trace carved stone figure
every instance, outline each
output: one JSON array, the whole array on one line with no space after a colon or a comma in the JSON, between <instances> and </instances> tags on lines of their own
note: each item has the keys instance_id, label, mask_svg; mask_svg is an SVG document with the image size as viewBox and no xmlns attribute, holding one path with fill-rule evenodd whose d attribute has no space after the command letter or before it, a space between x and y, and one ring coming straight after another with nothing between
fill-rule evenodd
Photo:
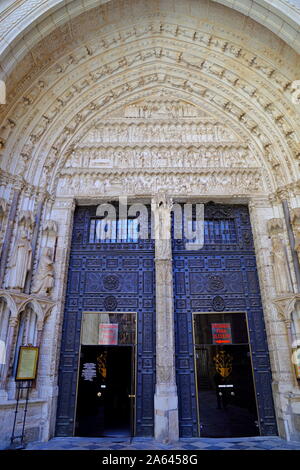
<instances>
[{"instance_id":1,"label":"carved stone figure","mask_svg":"<svg viewBox=\"0 0 300 470\"><path fill-rule=\"evenodd\" d=\"M27 236L27 234L24 228L21 228L20 234L17 242L14 249L10 263L10 269L8 281L8 288L14 289L18 289L22 290L24 288L27 274L31 267L32 257L32 248Z\"/></svg>"},{"instance_id":2,"label":"carved stone figure","mask_svg":"<svg viewBox=\"0 0 300 470\"><path fill-rule=\"evenodd\" d=\"M295 245L295 249L297 253L299 262L300 264L300 226L298 225L294 227Z\"/></svg>"},{"instance_id":3,"label":"carved stone figure","mask_svg":"<svg viewBox=\"0 0 300 470\"><path fill-rule=\"evenodd\" d=\"M51 292L54 285L54 269L52 257L52 249L48 247L43 247L40 260L38 267L37 273L36 273L34 285L32 290L35 294L43 296L48 296Z\"/></svg>"},{"instance_id":4,"label":"carved stone figure","mask_svg":"<svg viewBox=\"0 0 300 470\"><path fill-rule=\"evenodd\" d=\"M171 199L164 194L162 194L156 198L152 204L152 208L154 215L154 220L155 246L155 254L156 258L166 259L171 257L171 243L170 239L171 227L171 216L170 212L173 204Z\"/></svg>"},{"instance_id":5,"label":"carved stone figure","mask_svg":"<svg viewBox=\"0 0 300 470\"><path fill-rule=\"evenodd\" d=\"M271 235L272 249L272 262L275 282L276 290L279 295L291 292L290 274L289 271L285 252L282 240L278 235Z\"/></svg>"},{"instance_id":6,"label":"carved stone figure","mask_svg":"<svg viewBox=\"0 0 300 470\"><path fill-rule=\"evenodd\" d=\"M7 211L7 202L4 198L0 198L0 227L2 223L2 222L6 215Z\"/></svg>"},{"instance_id":7,"label":"carved stone figure","mask_svg":"<svg viewBox=\"0 0 300 470\"><path fill-rule=\"evenodd\" d=\"M299 264L300 262L300 209L299 207L291 210L291 220L293 228L295 243L294 248L298 256Z\"/></svg>"}]
</instances>

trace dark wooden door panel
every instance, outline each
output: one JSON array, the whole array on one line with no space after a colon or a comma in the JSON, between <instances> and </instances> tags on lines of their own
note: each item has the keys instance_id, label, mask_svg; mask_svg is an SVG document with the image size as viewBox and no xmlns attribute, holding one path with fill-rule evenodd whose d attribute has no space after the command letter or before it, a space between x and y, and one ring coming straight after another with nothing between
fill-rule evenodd
<instances>
[{"instance_id":1,"label":"dark wooden door panel","mask_svg":"<svg viewBox=\"0 0 300 470\"><path fill-rule=\"evenodd\" d=\"M175 311L176 354L177 379L179 400L180 434L184 437L198 436L193 340L192 312L222 312L241 311L247 313L255 383L261 435L275 435L277 432L271 385L271 374L266 334L262 309L250 220L247 206L237 205L223 205L210 203L205 205L205 245L200 251L186 251L184 245L184 240L173 240L173 256Z\"/></svg>"},{"instance_id":2,"label":"dark wooden door panel","mask_svg":"<svg viewBox=\"0 0 300 470\"><path fill-rule=\"evenodd\" d=\"M154 328L155 316L154 246L152 241L142 240L137 243L90 243L90 222L95 219L96 207L78 207L75 212L65 308L63 326L59 372L59 388L56 429L56 436L72 436L74 431L74 425L76 402L82 314L86 311L96 311L137 312L137 358L136 421L135 426L137 435L146 436L153 436L153 407L155 380L155 332Z\"/></svg>"}]
</instances>

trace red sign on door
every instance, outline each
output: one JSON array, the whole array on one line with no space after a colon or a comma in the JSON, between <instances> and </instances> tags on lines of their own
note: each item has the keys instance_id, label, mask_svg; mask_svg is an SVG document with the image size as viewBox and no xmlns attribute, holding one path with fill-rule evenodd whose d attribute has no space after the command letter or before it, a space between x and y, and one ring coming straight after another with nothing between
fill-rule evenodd
<instances>
[{"instance_id":1,"label":"red sign on door","mask_svg":"<svg viewBox=\"0 0 300 470\"><path fill-rule=\"evenodd\" d=\"M212 330L212 334L213 344L232 344L231 325L230 323L212 323L211 326Z\"/></svg>"},{"instance_id":2,"label":"red sign on door","mask_svg":"<svg viewBox=\"0 0 300 470\"><path fill-rule=\"evenodd\" d=\"M103 323L99 325L99 344L102 345L117 345L118 343L118 324L115 324Z\"/></svg>"}]
</instances>

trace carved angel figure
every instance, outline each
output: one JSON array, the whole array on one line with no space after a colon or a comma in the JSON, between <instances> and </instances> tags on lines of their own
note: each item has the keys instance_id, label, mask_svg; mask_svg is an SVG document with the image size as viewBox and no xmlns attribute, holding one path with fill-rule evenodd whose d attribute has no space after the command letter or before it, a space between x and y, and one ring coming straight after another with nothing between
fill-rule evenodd
<instances>
[{"instance_id":1,"label":"carved angel figure","mask_svg":"<svg viewBox=\"0 0 300 470\"><path fill-rule=\"evenodd\" d=\"M54 285L54 269L52 257L52 249L48 247L44 247L42 250L41 256L38 267L33 288L33 293L38 294L36 295L46 296L50 295L52 289Z\"/></svg>"}]
</instances>

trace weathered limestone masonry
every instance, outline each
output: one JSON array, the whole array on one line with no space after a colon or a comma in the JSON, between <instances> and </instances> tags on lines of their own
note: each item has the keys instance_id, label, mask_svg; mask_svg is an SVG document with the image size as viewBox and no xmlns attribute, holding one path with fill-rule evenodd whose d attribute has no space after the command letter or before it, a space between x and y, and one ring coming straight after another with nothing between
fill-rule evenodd
<instances>
[{"instance_id":1,"label":"weathered limestone masonry","mask_svg":"<svg viewBox=\"0 0 300 470\"><path fill-rule=\"evenodd\" d=\"M273 379L273 388L279 433L290 439L298 439L297 422L297 406L298 386L291 361L291 343L289 337L289 328L291 321L291 314L295 305L295 301L299 295L292 292L297 292L294 275L287 279L290 283L291 291L278 296L275 288L274 269L274 263L268 230L268 226L274 227L278 222L281 232L285 231L280 198L271 203L269 199L252 199L249 206L256 252L257 264L262 298L264 309ZM290 304L292 306L291 311L287 308ZM293 400L293 412L290 404ZM282 311L286 314L286 318L282 315Z\"/></svg>"},{"instance_id":2,"label":"weathered limestone masonry","mask_svg":"<svg viewBox=\"0 0 300 470\"><path fill-rule=\"evenodd\" d=\"M300 297L297 261L300 257L300 184L299 180L300 142L300 7L298 0L242 2L202 0L139 0L130 1L25 0L6 2L0 4L0 79L7 83L7 103L0 106L0 250L0 341L5 344L6 355L0 366L0 447L8 446L12 428L16 394L14 378L18 345L31 342L40 346L38 378L30 395L26 432L26 440L47 440L54 435L58 389L57 377L74 209L76 204L93 205L123 196L152 202L156 216L155 230L160 234L155 246L157 347L157 380L154 400L155 416L155 438L169 442L178 438L178 403L175 377L172 264L170 232L171 200L249 204L272 370L274 399L279 433L283 438L300 440L300 389L291 358L295 342L300 339Z\"/></svg>"}]
</instances>

